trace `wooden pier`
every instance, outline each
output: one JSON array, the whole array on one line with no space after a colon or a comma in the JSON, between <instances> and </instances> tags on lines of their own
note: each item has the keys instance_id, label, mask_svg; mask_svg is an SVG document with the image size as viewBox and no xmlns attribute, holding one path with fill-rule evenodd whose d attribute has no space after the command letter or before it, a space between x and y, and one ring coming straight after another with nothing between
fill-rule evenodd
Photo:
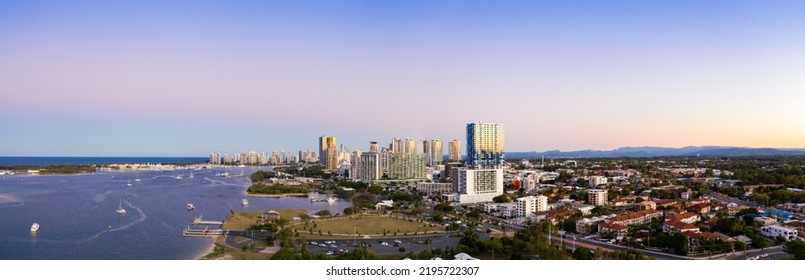
<instances>
[{"instance_id":1,"label":"wooden pier","mask_svg":"<svg viewBox=\"0 0 805 280\"><path fill-rule=\"evenodd\" d=\"M193 225L217 225L222 226L224 222L222 221L207 221L203 220L203 216L201 215L197 217L196 217L193 222Z\"/></svg>"},{"instance_id":2,"label":"wooden pier","mask_svg":"<svg viewBox=\"0 0 805 280\"><path fill-rule=\"evenodd\" d=\"M225 231L221 229L216 229L210 230L205 228L204 230L186 228L183 232L183 236L188 237L207 237L212 238L217 237L223 235L225 235Z\"/></svg>"}]
</instances>

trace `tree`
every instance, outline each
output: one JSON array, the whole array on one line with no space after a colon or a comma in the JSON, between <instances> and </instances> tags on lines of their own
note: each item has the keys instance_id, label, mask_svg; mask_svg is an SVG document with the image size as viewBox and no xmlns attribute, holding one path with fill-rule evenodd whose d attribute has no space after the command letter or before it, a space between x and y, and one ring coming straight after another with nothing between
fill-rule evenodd
<instances>
[{"instance_id":1,"label":"tree","mask_svg":"<svg viewBox=\"0 0 805 280\"><path fill-rule=\"evenodd\" d=\"M325 209L326 210L321 210L316 212L316 215L321 216L331 216L331 212L330 211Z\"/></svg>"},{"instance_id":2,"label":"tree","mask_svg":"<svg viewBox=\"0 0 805 280\"><path fill-rule=\"evenodd\" d=\"M580 260L591 260L593 259L593 255L590 251L590 249L583 247L578 247L573 253L572 255L573 259Z\"/></svg>"},{"instance_id":3,"label":"tree","mask_svg":"<svg viewBox=\"0 0 805 280\"><path fill-rule=\"evenodd\" d=\"M742 251L746 250L746 245L745 243L740 241L736 241L734 244L734 247L736 251Z\"/></svg>"},{"instance_id":4,"label":"tree","mask_svg":"<svg viewBox=\"0 0 805 280\"><path fill-rule=\"evenodd\" d=\"M784 246L784 250L788 253L793 255L795 259L800 260L805 260L805 242L798 240L794 240L796 241L791 241L786 243Z\"/></svg>"},{"instance_id":5,"label":"tree","mask_svg":"<svg viewBox=\"0 0 805 280\"><path fill-rule=\"evenodd\" d=\"M512 201L510 197L508 195L504 194L497 196L493 198L493 201L496 203L505 203L510 202Z\"/></svg>"},{"instance_id":6,"label":"tree","mask_svg":"<svg viewBox=\"0 0 805 280\"><path fill-rule=\"evenodd\" d=\"M349 208L345 208L343 212L345 216L346 215L349 216L349 215L353 215L354 214L354 210L350 207Z\"/></svg>"},{"instance_id":7,"label":"tree","mask_svg":"<svg viewBox=\"0 0 805 280\"><path fill-rule=\"evenodd\" d=\"M367 191L370 193L377 195L381 194L382 190L383 192L383 187L377 185L373 185L369 187Z\"/></svg>"}]
</instances>

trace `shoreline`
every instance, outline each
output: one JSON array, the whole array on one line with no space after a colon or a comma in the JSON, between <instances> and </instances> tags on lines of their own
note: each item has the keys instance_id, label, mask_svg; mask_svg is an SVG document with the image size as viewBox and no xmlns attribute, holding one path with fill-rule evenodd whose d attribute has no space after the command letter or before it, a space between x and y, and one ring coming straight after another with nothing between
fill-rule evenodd
<instances>
[{"instance_id":1,"label":"shoreline","mask_svg":"<svg viewBox=\"0 0 805 280\"><path fill-rule=\"evenodd\" d=\"M257 197L264 197L277 198L289 196L296 197L306 197L310 194L308 193L298 193L278 194L251 194L244 190L243 194L248 196Z\"/></svg>"},{"instance_id":2,"label":"shoreline","mask_svg":"<svg viewBox=\"0 0 805 280\"><path fill-rule=\"evenodd\" d=\"M207 246L207 248L194 258L191 260L203 260L204 257L214 252L216 245L217 238L213 238L211 244Z\"/></svg>"}]
</instances>

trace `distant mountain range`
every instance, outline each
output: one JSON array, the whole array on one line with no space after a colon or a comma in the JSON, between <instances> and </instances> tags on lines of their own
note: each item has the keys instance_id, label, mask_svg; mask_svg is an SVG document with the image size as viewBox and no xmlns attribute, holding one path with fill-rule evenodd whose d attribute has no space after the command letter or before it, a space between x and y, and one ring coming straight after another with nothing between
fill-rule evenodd
<instances>
[{"instance_id":1,"label":"distant mountain range","mask_svg":"<svg viewBox=\"0 0 805 280\"><path fill-rule=\"evenodd\" d=\"M522 158L531 159L540 158L544 152L545 157L560 158L597 158L620 157L651 157L674 156L761 156L788 155L805 155L805 149L752 148L721 146L690 146L681 148L651 147L623 147L608 151L594 150L566 151L562 151L556 150L541 152L534 151L530 152L506 152L506 158Z\"/></svg>"}]
</instances>

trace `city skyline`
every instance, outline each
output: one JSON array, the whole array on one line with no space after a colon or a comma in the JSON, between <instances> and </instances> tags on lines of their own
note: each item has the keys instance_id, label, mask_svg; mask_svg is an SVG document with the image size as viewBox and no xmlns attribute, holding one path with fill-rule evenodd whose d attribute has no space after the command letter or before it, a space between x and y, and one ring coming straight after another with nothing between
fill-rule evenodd
<instances>
[{"instance_id":1,"label":"city skyline","mask_svg":"<svg viewBox=\"0 0 805 280\"><path fill-rule=\"evenodd\" d=\"M383 143L393 138L443 141L446 154L449 141L463 138L462 125L474 121L506 125L506 152L561 150L607 150L630 146L684 147L689 146L717 146L805 148L805 114L797 107L805 102L803 77L805 41L799 35L805 22L802 2L716 1L653 2L545 1L374 2L370 1L225 3L196 1L157 3L130 1L69 3L54 1L2 1L0 9L0 107L0 156L206 156L211 151L315 150L315 138L324 134L338 136L338 142L366 151L370 140Z\"/></svg>"}]
</instances>

